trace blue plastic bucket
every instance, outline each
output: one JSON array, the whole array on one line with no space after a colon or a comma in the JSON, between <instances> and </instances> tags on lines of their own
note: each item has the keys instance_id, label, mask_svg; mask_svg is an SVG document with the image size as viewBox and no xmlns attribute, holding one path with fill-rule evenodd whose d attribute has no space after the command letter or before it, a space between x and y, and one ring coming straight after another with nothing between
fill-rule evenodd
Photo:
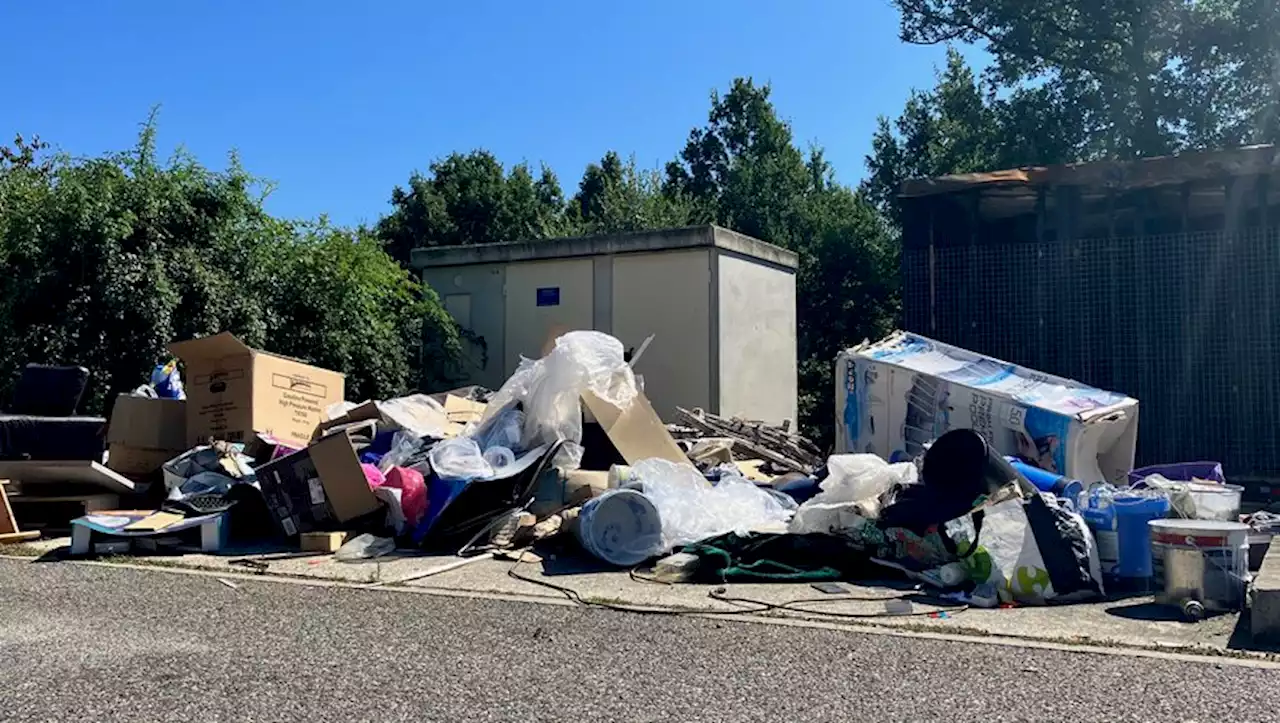
<instances>
[{"instance_id":1,"label":"blue plastic bucket","mask_svg":"<svg viewBox=\"0 0 1280 723\"><path fill-rule=\"evenodd\" d=\"M1152 557L1148 521L1165 518L1169 507L1168 499L1163 497L1119 494L1113 498L1113 505L1117 536L1118 557L1116 575L1122 578L1150 578L1152 574Z\"/></svg>"}]
</instances>

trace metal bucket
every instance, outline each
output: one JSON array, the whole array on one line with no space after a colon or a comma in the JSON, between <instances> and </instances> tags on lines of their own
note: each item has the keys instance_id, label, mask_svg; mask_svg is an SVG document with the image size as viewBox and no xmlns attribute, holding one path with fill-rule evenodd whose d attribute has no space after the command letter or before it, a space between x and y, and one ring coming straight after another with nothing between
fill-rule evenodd
<instances>
[{"instance_id":1,"label":"metal bucket","mask_svg":"<svg viewBox=\"0 0 1280 723\"><path fill-rule=\"evenodd\" d=\"M1248 564L1249 552L1249 527L1241 523L1207 520L1162 519L1149 521L1157 603L1179 607L1188 618L1199 619L1206 612L1223 612L1243 609L1249 580Z\"/></svg>"}]
</instances>

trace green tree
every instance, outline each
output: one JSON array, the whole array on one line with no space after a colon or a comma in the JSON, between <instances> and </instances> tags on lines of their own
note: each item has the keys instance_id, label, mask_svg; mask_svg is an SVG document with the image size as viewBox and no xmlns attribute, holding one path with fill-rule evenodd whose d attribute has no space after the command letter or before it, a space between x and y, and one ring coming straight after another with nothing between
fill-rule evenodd
<instances>
[{"instance_id":1,"label":"green tree","mask_svg":"<svg viewBox=\"0 0 1280 723\"><path fill-rule=\"evenodd\" d=\"M901 114L893 122L882 116L872 140L872 152L866 159L868 174L861 188L892 223L900 223L898 194L904 180L1034 165L1073 162L1085 156L1088 133L1079 103L1066 97L1067 88L1053 82L1016 90L1001 98L991 84L980 80L957 51L949 48L946 67L938 73L936 86L928 91L912 91Z\"/></svg>"},{"instance_id":2,"label":"green tree","mask_svg":"<svg viewBox=\"0 0 1280 723\"><path fill-rule=\"evenodd\" d=\"M429 175L412 173L407 188L396 187L391 195L392 212L377 223L376 232L390 254L405 268L409 268L413 248L443 245L456 245L539 239L563 235L568 228L565 218L565 202L559 182L554 173L544 166L535 180L527 164L517 164L507 173L501 162L488 151L478 150L465 154L455 153L431 164Z\"/></svg>"},{"instance_id":3,"label":"green tree","mask_svg":"<svg viewBox=\"0 0 1280 723\"><path fill-rule=\"evenodd\" d=\"M298 225L273 218L262 209L263 187L232 158L225 171L213 172L181 152L165 165L156 161L154 122L147 122L134 149L90 159L46 158L20 143L0 156L0 311L0 395L6 392L20 366L29 362L80 363L93 372L85 409L104 412L109 395L143 383L152 365L165 358L166 342L227 330L258 347L316 361L347 373L353 392L377 396L408 390L419 376L446 373L457 352L456 331L432 296L422 296L416 284L369 238L319 225ZM429 355L420 349L424 322L437 342ZM421 357L434 366L418 370Z\"/></svg>"},{"instance_id":4,"label":"green tree","mask_svg":"<svg viewBox=\"0 0 1280 723\"><path fill-rule=\"evenodd\" d=\"M834 369L833 360L840 350L867 337L877 337L891 330L897 315L897 242L866 196L836 183L832 169L817 147L805 152L796 147L789 125L777 116L768 86L758 86L750 79L736 79L726 95L713 94L707 125L693 130L678 160L668 163L664 194L684 197L704 219L798 252L797 301L801 425L825 445L832 441Z\"/></svg>"},{"instance_id":5,"label":"green tree","mask_svg":"<svg viewBox=\"0 0 1280 723\"><path fill-rule=\"evenodd\" d=\"M1049 84L1060 98L1070 99L1089 131L1085 157L1128 157L1161 155L1181 149L1277 140L1278 82L1276 56L1280 43L1280 8L1271 0L1047 0L1041 3L1018 0L894 0L901 13L901 38L908 43L929 44L960 42L981 44L994 58L989 77L997 89L1011 91Z\"/></svg>"},{"instance_id":6,"label":"green tree","mask_svg":"<svg viewBox=\"0 0 1280 723\"><path fill-rule=\"evenodd\" d=\"M615 151L608 151L598 164L589 164L585 170L576 193L570 202L567 214L570 226L575 234L594 234L624 232L687 225L690 220L691 209L685 198L679 194L665 195L661 193L661 176L657 172L638 169L633 157L624 162Z\"/></svg>"}]
</instances>

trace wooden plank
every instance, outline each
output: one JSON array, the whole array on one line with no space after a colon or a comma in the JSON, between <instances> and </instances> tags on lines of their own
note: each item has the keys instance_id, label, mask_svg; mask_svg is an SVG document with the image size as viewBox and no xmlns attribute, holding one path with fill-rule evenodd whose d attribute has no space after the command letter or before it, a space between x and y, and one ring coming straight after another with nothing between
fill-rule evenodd
<instances>
[{"instance_id":1,"label":"wooden plank","mask_svg":"<svg viewBox=\"0 0 1280 723\"><path fill-rule=\"evenodd\" d=\"M24 487L39 484L59 484L74 483L87 484L117 492L129 493L144 491L146 484L136 484L127 478L97 462L89 461L48 461L28 460L0 462L0 476L21 483Z\"/></svg>"},{"instance_id":2,"label":"wooden plank","mask_svg":"<svg viewBox=\"0 0 1280 723\"><path fill-rule=\"evenodd\" d=\"M0 535L9 535L20 534L9 500L7 491L4 487L8 484L5 480L6 485L0 485Z\"/></svg>"},{"instance_id":3,"label":"wooden plank","mask_svg":"<svg viewBox=\"0 0 1280 723\"><path fill-rule=\"evenodd\" d=\"M18 532L4 533L0 534L0 545L21 542L30 541L38 539L41 535L41 531L28 531L24 532Z\"/></svg>"},{"instance_id":4,"label":"wooden plank","mask_svg":"<svg viewBox=\"0 0 1280 723\"><path fill-rule=\"evenodd\" d=\"M29 531L20 531L12 510L6 489L8 481L4 480L0 487L0 544L7 544L38 539L41 533L37 530Z\"/></svg>"}]
</instances>

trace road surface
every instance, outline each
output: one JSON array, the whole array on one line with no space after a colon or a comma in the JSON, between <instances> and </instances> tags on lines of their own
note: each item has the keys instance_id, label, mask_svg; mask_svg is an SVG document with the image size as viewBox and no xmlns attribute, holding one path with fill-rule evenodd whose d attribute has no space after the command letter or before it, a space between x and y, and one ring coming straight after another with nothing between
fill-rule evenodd
<instances>
[{"instance_id":1,"label":"road surface","mask_svg":"<svg viewBox=\"0 0 1280 723\"><path fill-rule=\"evenodd\" d=\"M1274 721L1280 718L1280 671L1219 664L1033 649L683 617L651 616L523 603L237 580L235 590L210 577L123 568L0 560L0 721L334 721L633 721L976 720L1065 720Z\"/></svg>"}]
</instances>

